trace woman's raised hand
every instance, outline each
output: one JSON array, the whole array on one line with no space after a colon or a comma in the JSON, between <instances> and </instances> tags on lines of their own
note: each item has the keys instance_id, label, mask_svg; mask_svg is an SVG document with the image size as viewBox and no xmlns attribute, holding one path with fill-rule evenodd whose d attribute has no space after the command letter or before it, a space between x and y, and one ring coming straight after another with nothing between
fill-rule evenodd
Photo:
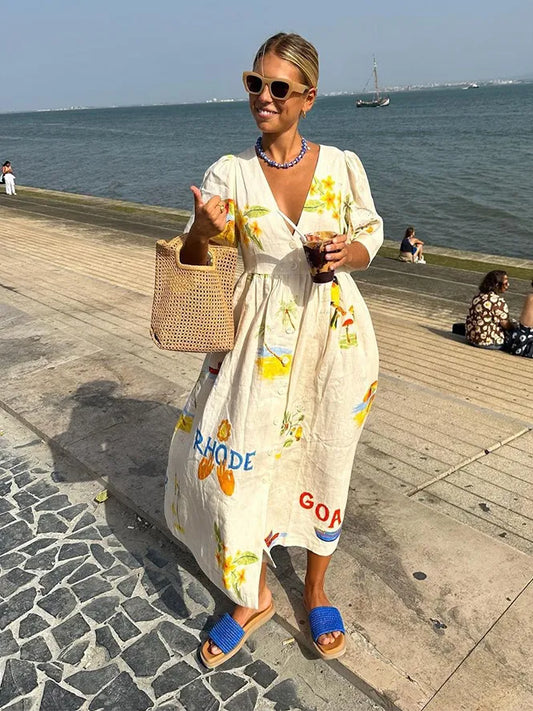
<instances>
[{"instance_id":1,"label":"woman's raised hand","mask_svg":"<svg viewBox=\"0 0 533 711\"><path fill-rule=\"evenodd\" d=\"M204 202L200 189L194 185L190 187L194 197L194 209L195 217L189 233L195 239L206 242L220 233L224 230L226 223L226 209L225 204L219 195L215 195L206 202Z\"/></svg>"},{"instance_id":2,"label":"woman's raised hand","mask_svg":"<svg viewBox=\"0 0 533 711\"><path fill-rule=\"evenodd\" d=\"M330 265L330 269L334 270L339 268L346 263L348 259L347 236L346 234L337 234L329 245L326 246L326 258Z\"/></svg>"}]
</instances>

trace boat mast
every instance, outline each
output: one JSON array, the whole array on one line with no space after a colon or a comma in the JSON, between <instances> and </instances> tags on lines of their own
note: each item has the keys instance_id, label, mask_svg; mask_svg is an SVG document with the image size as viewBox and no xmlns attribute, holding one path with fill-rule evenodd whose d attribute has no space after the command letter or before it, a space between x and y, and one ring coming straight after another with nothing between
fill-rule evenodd
<instances>
[{"instance_id":1,"label":"boat mast","mask_svg":"<svg viewBox=\"0 0 533 711\"><path fill-rule=\"evenodd\" d=\"M373 69L375 88L375 94L378 101L380 97L379 92L378 84L377 69L377 64L375 58L375 56L373 56Z\"/></svg>"}]
</instances>

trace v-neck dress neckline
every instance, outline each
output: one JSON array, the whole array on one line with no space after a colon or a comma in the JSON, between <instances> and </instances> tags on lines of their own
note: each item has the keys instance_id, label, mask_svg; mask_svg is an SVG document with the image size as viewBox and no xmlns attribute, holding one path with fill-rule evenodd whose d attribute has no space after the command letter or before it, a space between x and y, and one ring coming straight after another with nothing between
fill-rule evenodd
<instances>
[{"instance_id":1,"label":"v-neck dress neckline","mask_svg":"<svg viewBox=\"0 0 533 711\"><path fill-rule=\"evenodd\" d=\"M279 218L283 224L290 237L297 236L297 233L292 232L288 224L281 214L279 214L281 210L274 195L273 191L261 166L259 157L255 153L255 158L257 169L260 173L265 186L268 192L271 201ZM310 196L313 184L319 171L323 152L321 144L318 145L319 151L313 174L306 193L304 202L297 222L295 222L297 228L301 231L301 224L305 211L305 206Z\"/></svg>"}]
</instances>

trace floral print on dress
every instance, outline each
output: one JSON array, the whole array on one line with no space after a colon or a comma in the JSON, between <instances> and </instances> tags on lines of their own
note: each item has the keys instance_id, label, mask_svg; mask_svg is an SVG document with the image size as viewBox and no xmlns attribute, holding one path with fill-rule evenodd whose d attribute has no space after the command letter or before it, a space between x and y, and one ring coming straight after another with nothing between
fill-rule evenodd
<instances>
[{"instance_id":1,"label":"floral print on dress","mask_svg":"<svg viewBox=\"0 0 533 711\"><path fill-rule=\"evenodd\" d=\"M280 436L283 440L282 446L285 448L290 446L301 439L303 434L303 428L304 414L299 410L292 413L285 411L280 430Z\"/></svg>"},{"instance_id":2,"label":"floral print on dress","mask_svg":"<svg viewBox=\"0 0 533 711\"><path fill-rule=\"evenodd\" d=\"M266 207L259 205L254 205L250 206L246 205L242 211L237 209L236 214L236 224L241 244L247 247L252 241L260 250L264 250L261 238L262 230L257 219L269 214L270 210Z\"/></svg>"},{"instance_id":3,"label":"floral print on dress","mask_svg":"<svg viewBox=\"0 0 533 711\"><path fill-rule=\"evenodd\" d=\"M319 214L326 212L330 212L333 220L339 220L341 203L341 192L335 190L335 181L330 174L326 178L320 179L316 176L313 178L308 197L304 205L303 210L307 212L315 212Z\"/></svg>"},{"instance_id":4,"label":"floral print on dress","mask_svg":"<svg viewBox=\"0 0 533 711\"><path fill-rule=\"evenodd\" d=\"M240 591L241 587L246 581L246 566L257 563L259 559L257 555L250 551L242 552L238 549L233 556L228 554L228 547L224 544L218 524L214 522L214 532L216 543L216 551L215 558L218 566L222 571L222 576L224 587L228 590L232 589L238 597L242 600L242 596Z\"/></svg>"},{"instance_id":5,"label":"floral print on dress","mask_svg":"<svg viewBox=\"0 0 533 711\"><path fill-rule=\"evenodd\" d=\"M331 287L331 308L330 327L333 329L341 328L341 333L339 343L340 348L347 348L358 345L357 334L355 328L355 315L354 306L350 305L346 310L342 304L341 295L341 290L336 277L334 277Z\"/></svg>"},{"instance_id":6,"label":"floral print on dress","mask_svg":"<svg viewBox=\"0 0 533 711\"><path fill-rule=\"evenodd\" d=\"M358 428L362 427L365 420L368 415L374 400L377 388L378 382L376 379L366 392L362 403L357 404L352 410L353 418Z\"/></svg>"}]
</instances>

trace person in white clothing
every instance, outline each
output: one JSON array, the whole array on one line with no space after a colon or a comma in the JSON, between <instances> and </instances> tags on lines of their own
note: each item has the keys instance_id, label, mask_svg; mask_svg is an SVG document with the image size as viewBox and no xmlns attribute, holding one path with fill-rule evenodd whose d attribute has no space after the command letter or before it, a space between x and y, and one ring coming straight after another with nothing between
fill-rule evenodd
<instances>
[{"instance_id":1,"label":"person in white clothing","mask_svg":"<svg viewBox=\"0 0 533 711\"><path fill-rule=\"evenodd\" d=\"M13 173L10 161L6 161L2 166L2 170L5 186L5 191L7 195L16 195L15 184L15 176Z\"/></svg>"}]
</instances>

